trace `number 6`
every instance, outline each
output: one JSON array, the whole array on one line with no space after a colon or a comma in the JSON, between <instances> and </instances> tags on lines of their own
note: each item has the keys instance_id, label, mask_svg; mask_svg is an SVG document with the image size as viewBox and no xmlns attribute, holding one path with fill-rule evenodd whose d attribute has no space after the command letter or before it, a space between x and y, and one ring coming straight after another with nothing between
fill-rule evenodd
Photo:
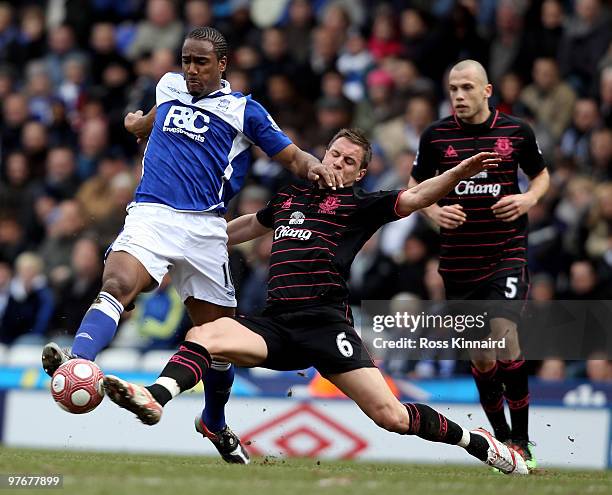
<instances>
[{"instance_id":1,"label":"number 6","mask_svg":"<svg viewBox=\"0 0 612 495\"><path fill-rule=\"evenodd\" d=\"M346 338L346 332L342 332L337 335L336 342L338 348L341 354L346 357L351 357L353 354L353 348L350 342Z\"/></svg>"},{"instance_id":2,"label":"number 6","mask_svg":"<svg viewBox=\"0 0 612 495\"><path fill-rule=\"evenodd\" d=\"M506 282L506 289L505 294L506 298L511 299L512 299L516 296L517 292L517 286L518 278L516 277L507 277Z\"/></svg>"}]
</instances>

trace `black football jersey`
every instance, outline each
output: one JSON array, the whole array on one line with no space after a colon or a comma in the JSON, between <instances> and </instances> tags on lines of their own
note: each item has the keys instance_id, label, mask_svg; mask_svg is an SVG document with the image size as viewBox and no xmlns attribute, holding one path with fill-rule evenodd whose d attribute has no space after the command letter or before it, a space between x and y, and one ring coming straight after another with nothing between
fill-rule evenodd
<instances>
[{"instance_id":1,"label":"black football jersey","mask_svg":"<svg viewBox=\"0 0 612 495\"><path fill-rule=\"evenodd\" d=\"M265 208L257 212L257 219L263 225L273 229L273 241L270 260L268 286L268 308L289 303L306 306L345 301L348 297L347 279L352 262L364 243L384 224L401 218L396 209L400 191L386 191L367 193L357 186L341 188L336 190L291 185L284 188L274 196Z\"/></svg>"},{"instance_id":2,"label":"black football jersey","mask_svg":"<svg viewBox=\"0 0 612 495\"><path fill-rule=\"evenodd\" d=\"M452 116L440 120L431 125L422 135L412 174L415 180L421 182L453 167L464 159L483 151L497 151L501 156L502 161L497 169L484 171L459 183L447 196L438 202L439 206L461 204L467 216L466 222L457 229L441 229L440 272L444 279L456 283L476 284L491 277L503 277L505 272L526 266L526 256L527 214L511 222L504 222L495 218L490 207L503 197L520 193L517 177L518 166L530 177L536 176L546 167L531 127L525 122L492 109L491 115L487 121L481 124L467 124Z\"/></svg>"}]
</instances>

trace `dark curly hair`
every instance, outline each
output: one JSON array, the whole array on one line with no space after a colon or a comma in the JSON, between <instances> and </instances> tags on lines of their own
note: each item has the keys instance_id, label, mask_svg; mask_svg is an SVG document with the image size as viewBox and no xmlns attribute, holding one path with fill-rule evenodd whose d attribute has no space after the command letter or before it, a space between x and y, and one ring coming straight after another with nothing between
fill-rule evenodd
<instances>
[{"instance_id":1,"label":"dark curly hair","mask_svg":"<svg viewBox=\"0 0 612 495\"><path fill-rule=\"evenodd\" d=\"M211 42L218 60L228 56L228 45L224 36L217 29L207 26L193 29L187 36L187 39L193 39L209 41Z\"/></svg>"}]
</instances>

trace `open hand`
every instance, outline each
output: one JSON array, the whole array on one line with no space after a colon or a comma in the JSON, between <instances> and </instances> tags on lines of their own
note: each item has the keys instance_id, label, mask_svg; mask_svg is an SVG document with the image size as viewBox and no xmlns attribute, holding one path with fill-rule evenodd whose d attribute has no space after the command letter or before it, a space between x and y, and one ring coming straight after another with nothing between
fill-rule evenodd
<instances>
[{"instance_id":1,"label":"open hand","mask_svg":"<svg viewBox=\"0 0 612 495\"><path fill-rule=\"evenodd\" d=\"M498 153L492 152L481 152L460 162L456 167L460 172L463 178L469 178L477 174L482 171L497 168L501 161L501 157Z\"/></svg>"}]
</instances>

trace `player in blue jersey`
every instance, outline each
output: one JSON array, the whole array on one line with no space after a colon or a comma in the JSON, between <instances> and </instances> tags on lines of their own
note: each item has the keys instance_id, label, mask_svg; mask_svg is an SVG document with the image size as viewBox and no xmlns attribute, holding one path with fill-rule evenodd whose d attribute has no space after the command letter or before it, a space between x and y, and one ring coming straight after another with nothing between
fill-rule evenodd
<instances>
[{"instance_id":1,"label":"player in blue jersey","mask_svg":"<svg viewBox=\"0 0 612 495\"><path fill-rule=\"evenodd\" d=\"M155 289L168 271L194 324L201 325L224 316L233 316L236 301L228 264L226 222L223 217L228 202L241 188L251 161L250 146L255 144L296 175L331 187L342 186L341 175L292 143L262 106L248 96L231 91L229 83L221 78L226 68L228 47L222 34L208 26L189 32L182 49L182 73L166 73L156 87L156 105L146 116L140 111L126 116L125 127L141 140L148 138L143 160L142 178L128 211L123 230L110 247L105 265L101 290L76 331L71 351L63 350L54 343L46 344L42 357L43 367L50 376L64 362L73 357L92 360L113 340L122 311L142 292ZM198 432L209 438L227 462L248 463L248 456L236 436L225 424L224 410L233 381L233 369L228 362L216 360L211 367L205 392L205 408L197 420Z\"/></svg>"}]
</instances>

